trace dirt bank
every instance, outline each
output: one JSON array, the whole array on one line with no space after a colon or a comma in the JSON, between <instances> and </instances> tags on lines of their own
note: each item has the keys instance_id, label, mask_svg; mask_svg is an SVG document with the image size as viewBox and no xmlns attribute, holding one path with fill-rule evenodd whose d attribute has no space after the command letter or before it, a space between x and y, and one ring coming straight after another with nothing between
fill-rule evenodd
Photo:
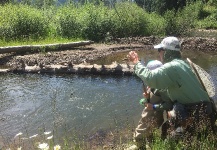
<instances>
[{"instance_id":1,"label":"dirt bank","mask_svg":"<svg viewBox=\"0 0 217 150\"><path fill-rule=\"evenodd\" d=\"M154 45L160 42L163 38L151 37L137 37L133 38L128 38L118 39L114 41L111 41L107 44L93 44L85 46L76 47L68 50L58 51L49 51L45 53L26 53L20 54L14 53L0 54L0 65L8 66L14 70L22 70L25 66L38 66L41 68L47 65L63 65L67 66L91 61L99 58L104 57L112 53L127 51L138 49L153 48L153 44ZM193 38L179 38L182 42L182 47L183 51L188 50L203 51L207 51L217 53L217 38L207 38L195 37Z\"/></svg>"}]
</instances>

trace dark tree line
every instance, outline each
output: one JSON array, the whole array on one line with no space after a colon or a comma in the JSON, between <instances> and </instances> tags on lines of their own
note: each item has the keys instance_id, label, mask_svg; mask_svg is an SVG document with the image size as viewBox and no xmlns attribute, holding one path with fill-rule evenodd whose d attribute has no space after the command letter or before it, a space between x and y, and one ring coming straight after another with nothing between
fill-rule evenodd
<instances>
[{"instance_id":1,"label":"dark tree line","mask_svg":"<svg viewBox=\"0 0 217 150\"><path fill-rule=\"evenodd\" d=\"M121 0L122 2L125 1L131 1L131 2L135 1L136 4L144 9L149 12L156 12L160 14L161 14L167 11L168 10L173 10L178 11L178 10L183 8L184 7L189 3L199 1L203 3L210 3L213 5L217 6L217 0ZM10 2L17 2L25 4L34 5L40 7L54 5L58 5L68 3L79 3L83 4L87 2L98 4L101 2L108 6L113 7L117 0L0 0L0 4L4 4Z\"/></svg>"},{"instance_id":2,"label":"dark tree line","mask_svg":"<svg viewBox=\"0 0 217 150\"><path fill-rule=\"evenodd\" d=\"M168 10L172 10L179 11L177 10L181 9L187 5L187 3L195 2L197 1L201 1L202 3L206 3L211 2L209 3L214 3L217 1L215 0L135 0L135 1L137 4L138 5L146 10L146 11L151 12L157 12L161 14L162 13L166 12Z\"/></svg>"},{"instance_id":3,"label":"dark tree line","mask_svg":"<svg viewBox=\"0 0 217 150\"><path fill-rule=\"evenodd\" d=\"M10 0L0 0L0 4L4 4L10 2Z\"/></svg>"}]
</instances>

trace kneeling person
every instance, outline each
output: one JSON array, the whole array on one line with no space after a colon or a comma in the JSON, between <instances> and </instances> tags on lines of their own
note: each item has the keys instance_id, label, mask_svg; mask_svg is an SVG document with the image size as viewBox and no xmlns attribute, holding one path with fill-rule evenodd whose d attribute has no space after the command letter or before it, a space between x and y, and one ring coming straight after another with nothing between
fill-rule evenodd
<instances>
[{"instance_id":1,"label":"kneeling person","mask_svg":"<svg viewBox=\"0 0 217 150\"><path fill-rule=\"evenodd\" d=\"M144 98L140 100L140 104L143 104L145 107L142 113L141 118L137 127L134 134L134 139L136 143L136 147L141 149L141 148L146 146L146 140L149 141L152 139L152 135L153 131L161 126L164 121L163 113L166 109L168 111L172 109L173 105L172 101L170 99L167 95L167 91L165 90L160 90L148 87L147 87L143 94ZM149 69L154 71L154 70L163 65L160 61L156 60L149 61L146 67Z\"/></svg>"}]
</instances>

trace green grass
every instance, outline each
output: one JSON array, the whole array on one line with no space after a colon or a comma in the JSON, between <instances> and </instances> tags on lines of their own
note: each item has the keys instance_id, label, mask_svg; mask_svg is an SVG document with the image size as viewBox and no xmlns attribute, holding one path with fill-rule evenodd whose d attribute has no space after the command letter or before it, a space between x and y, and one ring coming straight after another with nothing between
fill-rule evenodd
<instances>
[{"instance_id":1,"label":"green grass","mask_svg":"<svg viewBox=\"0 0 217 150\"><path fill-rule=\"evenodd\" d=\"M217 29L216 20L217 11L214 7L206 6L199 2L187 5L184 9L179 10L178 12L172 11L162 14L151 13L147 12L142 8L133 3L125 2L120 3L116 3L114 7L110 8L101 3L97 5L93 3L86 3L83 5L72 5L74 4L63 5L59 7L51 6L40 8L34 6L22 4L6 4L0 6L0 46L17 45L41 44L63 42L80 39L88 39L97 42L103 41L109 37L116 38L138 36L148 36L153 35L157 36L172 35L185 35L190 29L194 28ZM61 37L59 38L53 38L54 37Z\"/></svg>"},{"instance_id":2,"label":"green grass","mask_svg":"<svg viewBox=\"0 0 217 150\"><path fill-rule=\"evenodd\" d=\"M64 43L75 42L84 40L85 39L77 38L72 39L64 38L60 38L62 37L56 38L49 37L45 39L32 40L34 39L25 40L21 40L11 41L0 40L0 47L13 46L29 45L40 45L49 44L60 43Z\"/></svg>"},{"instance_id":3,"label":"green grass","mask_svg":"<svg viewBox=\"0 0 217 150\"><path fill-rule=\"evenodd\" d=\"M69 137L58 137L60 143L54 142L55 136L51 139L47 139L48 135L38 134L38 136L27 140L22 140L22 135L16 137L14 143L9 144L4 147L5 149L10 148L14 150L15 150L20 147L23 149L29 148L33 148L37 149L38 145L46 142L50 149L53 149L54 146L59 145L61 146L61 149L68 150L87 150L85 149L94 150L98 150L107 149L111 150L114 149L118 150L122 150L131 146L134 144L132 139L132 130L124 128L124 129L119 130L108 131L106 136L104 137L100 137L100 136L93 141L89 141L89 142L82 138L78 138L77 134L76 136L76 130L75 132L71 132L71 136ZM216 144L217 139L216 135L215 135L211 133L206 136L201 135L201 138L197 138L195 134L194 136L186 135L178 139L172 138L168 138L165 140L160 139L160 134L159 130L155 130L153 140L154 138L153 142L148 144L149 147L153 150L194 150L196 149L201 150L215 150L217 143ZM106 141L110 141L109 143Z\"/></svg>"}]
</instances>

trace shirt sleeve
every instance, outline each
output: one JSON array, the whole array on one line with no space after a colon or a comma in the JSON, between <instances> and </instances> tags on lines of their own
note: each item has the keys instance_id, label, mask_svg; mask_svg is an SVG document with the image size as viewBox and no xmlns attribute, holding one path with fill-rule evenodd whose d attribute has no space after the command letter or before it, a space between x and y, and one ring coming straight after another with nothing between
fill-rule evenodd
<instances>
[{"instance_id":1,"label":"shirt sleeve","mask_svg":"<svg viewBox=\"0 0 217 150\"><path fill-rule=\"evenodd\" d=\"M173 82L171 76L169 76L167 72L171 71L171 69L170 65L163 65L163 66L158 68L154 70L149 70L147 67L143 66L139 61L134 67L135 74L140 78L149 86L153 88L162 89L166 89L173 84Z\"/></svg>"}]
</instances>

